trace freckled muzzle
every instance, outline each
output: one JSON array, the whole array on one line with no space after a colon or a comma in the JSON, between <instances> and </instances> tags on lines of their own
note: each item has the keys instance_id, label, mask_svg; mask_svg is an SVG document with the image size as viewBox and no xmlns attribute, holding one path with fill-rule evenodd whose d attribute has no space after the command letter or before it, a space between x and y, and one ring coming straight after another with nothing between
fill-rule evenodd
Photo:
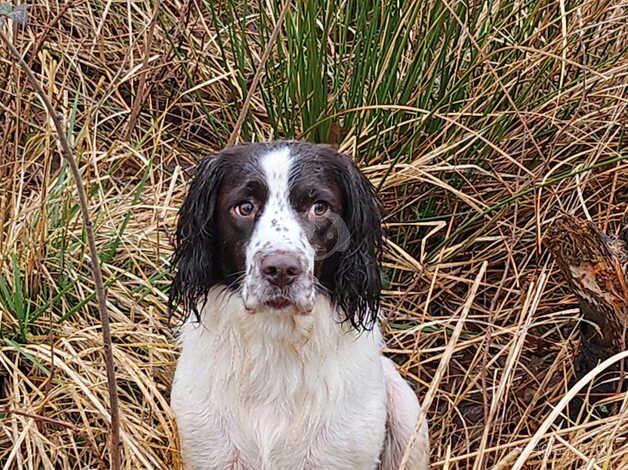
<instances>
[{"instance_id":1,"label":"freckled muzzle","mask_svg":"<svg viewBox=\"0 0 628 470\"><path fill-rule=\"evenodd\" d=\"M248 272L243 289L243 298L246 308L251 312L269 308L279 310L292 307L299 313L308 313L312 309L315 294L312 276L312 271L305 255L297 251L281 249L275 249L266 251L259 251L252 256L252 269Z\"/></svg>"}]
</instances>

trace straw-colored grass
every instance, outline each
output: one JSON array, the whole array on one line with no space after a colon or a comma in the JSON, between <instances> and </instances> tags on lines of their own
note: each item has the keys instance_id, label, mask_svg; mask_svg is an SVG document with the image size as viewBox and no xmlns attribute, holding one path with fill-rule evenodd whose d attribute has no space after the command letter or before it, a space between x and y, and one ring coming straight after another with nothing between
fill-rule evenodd
<instances>
[{"instance_id":1,"label":"straw-colored grass","mask_svg":"<svg viewBox=\"0 0 628 470\"><path fill-rule=\"evenodd\" d=\"M570 397L574 358L579 348L578 306L543 242L552 224L563 212L589 219L608 234L617 234L628 207L628 7L620 0L507 1L293 1L264 69L241 132L244 140L296 137L333 142L357 159L379 191L387 213L385 320L386 350L428 405L433 468L448 469L521 468L558 469L628 469L628 396L619 393L594 403L583 386L578 414L555 408ZM47 1L32 5L28 27L5 21L0 26L25 57L64 120L87 190L107 288L121 411L124 468L180 468L176 429L167 401L177 351L165 312L173 227L194 164L203 155L221 148L230 136L283 2L263 1ZM94 286L74 185L43 106L5 46L0 43L0 468L108 468L108 396ZM617 380L600 369L594 380Z\"/></svg>"}]
</instances>

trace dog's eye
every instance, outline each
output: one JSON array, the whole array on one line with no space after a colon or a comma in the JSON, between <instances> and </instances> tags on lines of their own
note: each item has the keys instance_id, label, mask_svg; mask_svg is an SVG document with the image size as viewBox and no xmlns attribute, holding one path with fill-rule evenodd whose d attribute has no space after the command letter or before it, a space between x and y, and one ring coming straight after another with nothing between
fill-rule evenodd
<instances>
[{"instance_id":1,"label":"dog's eye","mask_svg":"<svg viewBox=\"0 0 628 470\"><path fill-rule=\"evenodd\" d=\"M233 211L237 216L246 218L250 217L254 215L256 211L256 207L254 203L250 201L246 201L241 203L234 207Z\"/></svg>"},{"instance_id":2,"label":"dog's eye","mask_svg":"<svg viewBox=\"0 0 628 470\"><path fill-rule=\"evenodd\" d=\"M310 211L310 215L315 215L313 216L319 217L323 216L329 211L330 207L328 203L324 201L317 201L311 206Z\"/></svg>"}]
</instances>

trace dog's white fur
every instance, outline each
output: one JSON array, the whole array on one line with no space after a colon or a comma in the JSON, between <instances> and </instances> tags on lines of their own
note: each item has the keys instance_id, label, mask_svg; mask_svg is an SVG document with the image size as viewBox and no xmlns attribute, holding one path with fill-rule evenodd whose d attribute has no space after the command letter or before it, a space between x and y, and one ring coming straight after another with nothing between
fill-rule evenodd
<instances>
[{"instance_id":1,"label":"dog's white fur","mask_svg":"<svg viewBox=\"0 0 628 470\"><path fill-rule=\"evenodd\" d=\"M375 470L396 470L414 431L420 408L415 394L399 374L392 363L381 355L382 338L377 325L372 331L358 332L341 319L325 294L317 293L313 285L314 251L290 204L288 190L293 159L289 146L272 151L261 157L260 165L269 188L268 200L247 246L246 273L241 292L235 293L222 286L211 288L201 310L200 323L191 317L183 327L180 338L182 349L172 389L171 403L178 422L185 468L189 470L225 469L252 470ZM279 311L271 309L264 304L266 284L260 270L259 257L276 250L293 253L301 262L305 273L291 286L294 304ZM427 427L424 423L410 450L407 469L419 470L428 469L428 444Z\"/></svg>"},{"instance_id":2,"label":"dog's white fur","mask_svg":"<svg viewBox=\"0 0 628 470\"><path fill-rule=\"evenodd\" d=\"M326 297L319 294L310 315L278 315L276 311L261 311L252 315L243 308L242 299L213 288L203 310L201 323L187 322L180 336L183 348L176 372L172 393L172 405L180 428L183 457L187 469L281 470L304 469L365 470L378 468L381 456L383 470L395 469L413 432L419 408L415 394L400 376L390 361L380 354L381 336L378 329L360 334L349 328L340 326ZM407 469L428 469L428 445L427 428L424 423L411 451Z\"/></svg>"}]
</instances>

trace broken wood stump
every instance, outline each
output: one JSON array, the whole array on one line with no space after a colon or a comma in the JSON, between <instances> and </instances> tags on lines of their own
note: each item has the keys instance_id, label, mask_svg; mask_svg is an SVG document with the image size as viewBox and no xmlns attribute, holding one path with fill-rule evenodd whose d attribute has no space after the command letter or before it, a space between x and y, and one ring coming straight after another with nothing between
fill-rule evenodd
<instances>
[{"instance_id":1,"label":"broken wood stump","mask_svg":"<svg viewBox=\"0 0 628 470\"><path fill-rule=\"evenodd\" d=\"M626 350L628 320L628 223L625 223L623 236L619 238L608 236L601 232L590 222L566 215L556 221L550 230L546 243L571 289L578 299L583 317L580 323L581 347L575 362L575 382L602 361L615 354ZM606 371L605 379L609 379L608 372L614 376L613 380L599 380L592 390L591 401L595 401L606 396L626 389L628 364L624 361Z\"/></svg>"}]
</instances>

